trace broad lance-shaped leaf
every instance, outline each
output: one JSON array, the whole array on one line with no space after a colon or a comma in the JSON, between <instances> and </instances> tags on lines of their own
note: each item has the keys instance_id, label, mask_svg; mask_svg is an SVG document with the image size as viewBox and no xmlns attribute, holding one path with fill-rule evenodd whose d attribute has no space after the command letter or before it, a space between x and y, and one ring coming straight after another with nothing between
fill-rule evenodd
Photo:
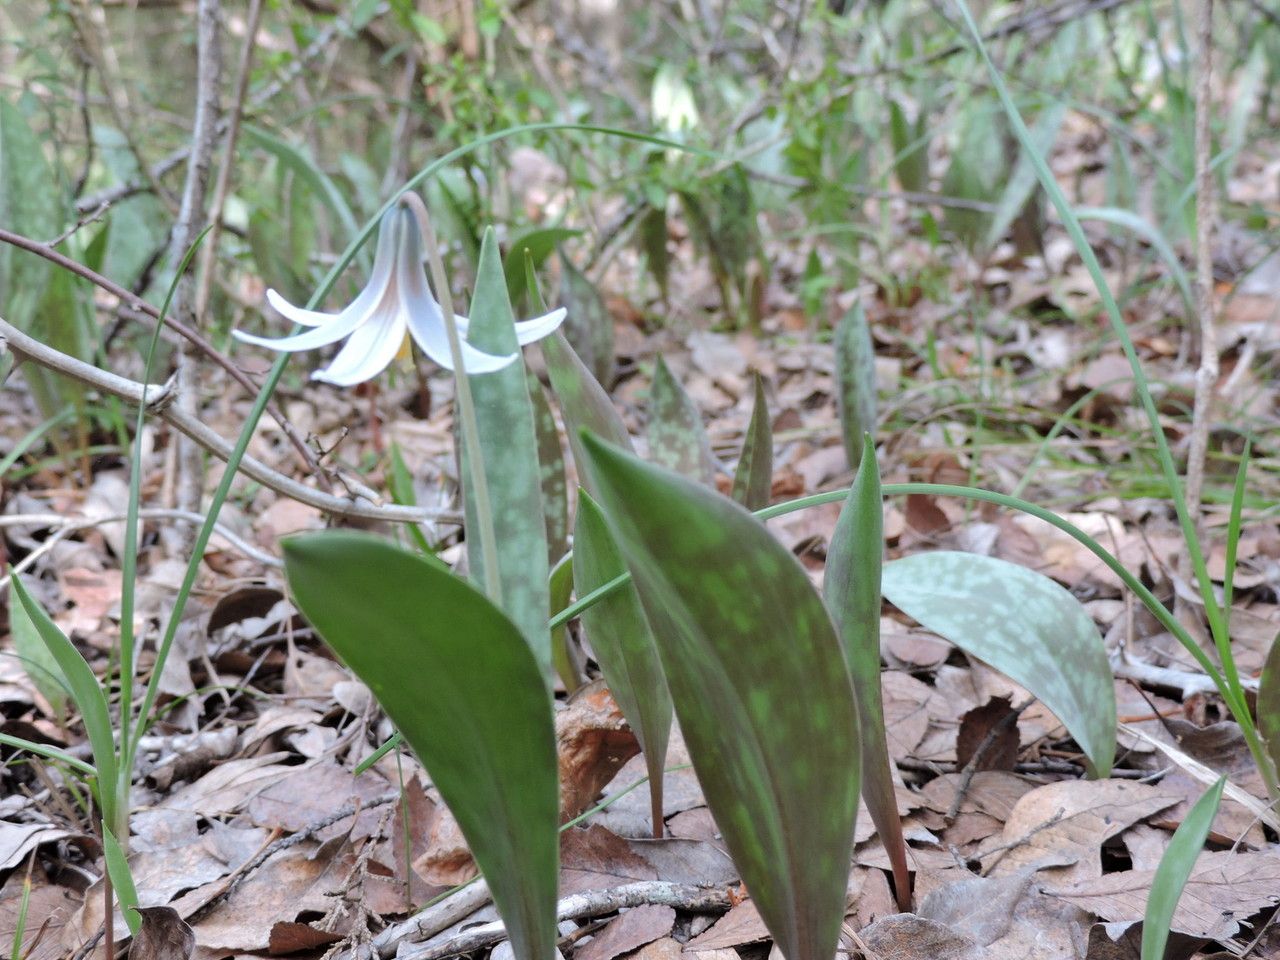
<instances>
[{"instance_id":1,"label":"broad lance-shaped leaf","mask_svg":"<svg viewBox=\"0 0 1280 960\"><path fill-rule=\"evenodd\" d=\"M1041 573L995 558L953 551L934 551L901 558L885 565L882 581L883 595L915 620L1019 683L1053 712L1082 747L1093 777L1108 777L1113 763L1116 738L1116 710L1112 674L1103 642L1092 620L1069 592Z\"/></svg>"},{"instance_id":2,"label":"broad lance-shaped leaf","mask_svg":"<svg viewBox=\"0 0 1280 960\"><path fill-rule=\"evenodd\" d=\"M670 372L660 354L656 361L649 401L649 416L648 435L650 459L659 465L711 486L715 480L715 467L708 439L696 406Z\"/></svg>"},{"instance_id":3,"label":"broad lance-shaped leaf","mask_svg":"<svg viewBox=\"0 0 1280 960\"><path fill-rule=\"evenodd\" d=\"M636 735L644 752L649 780L653 836L663 837L662 800L664 770L673 711L671 701L650 628L633 587L627 586L582 612L582 623L611 692ZM600 508L583 489L579 491L574 543L574 576L577 595L581 598L627 571Z\"/></svg>"},{"instance_id":4,"label":"broad lance-shaped leaf","mask_svg":"<svg viewBox=\"0 0 1280 960\"><path fill-rule=\"evenodd\" d=\"M549 610L547 540L542 499L542 474L532 406L523 361L498 371L470 377L492 509L502 590L501 607L525 635L550 683L552 668L550 637L546 624ZM483 237L467 340L478 349L498 356L520 351L514 325L514 317L493 232L489 228ZM476 582L485 580L479 536L467 538L469 567ZM477 530L473 496L468 489L464 498L468 530ZM464 487L469 485L470 471L462 470Z\"/></svg>"},{"instance_id":5,"label":"broad lance-shaped leaf","mask_svg":"<svg viewBox=\"0 0 1280 960\"><path fill-rule=\"evenodd\" d=\"M823 585L827 607L837 627L856 696L861 735L863 796L892 866L897 903L903 912L910 910L910 892L907 857L888 749L880 677L880 584L883 553L883 506L879 473L872 437L866 434L861 463L833 533L827 556Z\"/></svg>"},{"instance_id":6,"label":"broad lance-shaped leaf","mask_svg":"<svg viewBox=\"0 0 1280 960\"><path fill-rule=\"evenodd\" d=\"M590 492L596 492L583 451L579 432L585 429L624 449L632 450L631 439L620 417L603 388L587 368L561 332L557 331L540 341L552 386L563 414L571 450L578 469L579 482Z\"/></svg>"},{"instance_id":7,"label":"broad lance-shaped leaf","mask_svg":"<svg viewBox=\"0 0 1280 960\"><path fill-rule=\"evenodd\" d=\"M1176 830L1155 872L1143 922L1141 960L1163 960L1176 906L1208 836L1221 801L1227 778L1221 777L1196 802Z\"/></svg>"},{"instance_id":8,"label":"broad lance-shaped leaf","mask_svg":"<svg viewBox=\"0 0 1280 960\"><path fill-rule=\"evenodd\" d=\"M836 634L826 610L799 563L743 507L695 482L647 463L587 435L582 444L600 487L600 500L650 622L677 715L709 807L762 918L787 960L832 960L844 910L859 779L857 717L852 688Z\"/></svg>"},{"instance_id":9,"label":"broad lance-shaped leaf","mask_svg":"<svg viewBox=\"0 0 1280 960\"><path fill-rule=\"evenodd\" d=\"M329 531L287 539L284 544L287 577L298 607L326 641L369 688L420 759L456 819L505 921L517 960L552 960L555 954L558 851L558 786L551 699L541 671L518 628L480 593L433 557L416 556L363 533Z\"/></svg>"},{"instance_id":10,"label":"broad lance-shaped leaf","mask_svg":"<svg viewBox=\"0 0 1280 960\"><path fill-rule=\"evenodd\" d=\"M71 692L71 696L80 712L93 754L94 766L98 775L98 797L104 820L109 826L118 826L117 813L118 764L111 720L106 697L96 677L80 653L23 585L19 577L13 576L10 581L10 589L57 665Z\"/></svg>"},{"instance_id":11,"label":"broad lance-shaped leaf","mask_svg":"<svg viewBox=\"0 0 1280 960\"><path fill-rule=\"evenodd\" d=\"M741 455L735 473L732 491L733 499L752 511L768 507L772 488L773 448L772 431L765 393L763 379L757 371L754 376L754 399L752 415L745 436Z\"/></svg>"},{"instance_id":12,"label":"broad lance-shaped leaf","mask_svg":"<svg viewBox=\"0 0 1280 960\"><path fill-rule=\"evenodd\" d=\"M864 434L875 435L877 412L876 380L874 350L864 310L860 303L854 303L836 327L836 366L838 386L837 399L838 412L847 459L851 467L857 469L862 452Z\"/></svg>"},{"instance_id":13,"label":"broad lance-shaped leaf","mask_svg":"<svg viewBox=\"0 0 1280 960\"><path fill-rule=\"evenodd\" d=\"M60 726L65 723L69 692L61 670L30 617L26 614L26 606L20 602L9 604L9 622L13 645L25 673L53 710Z\"/></svg>"}]
</instances>

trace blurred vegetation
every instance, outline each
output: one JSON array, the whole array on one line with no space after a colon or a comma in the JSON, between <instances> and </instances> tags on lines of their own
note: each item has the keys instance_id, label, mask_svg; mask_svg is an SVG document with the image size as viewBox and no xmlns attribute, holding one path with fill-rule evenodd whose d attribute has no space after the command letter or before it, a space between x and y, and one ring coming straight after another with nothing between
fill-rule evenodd
<instances>
[{"instance_id":1,"label":"blurred vegetation","mask_svg":"<svg viewBox=\"0 0 1280 960\"><path fill-rule=\"evenodd\" d=\"M225 332L259 309L265 285L301 301L361 223L412 173L450 149L502 128L549 121L578 122L664 135L703 151L683 154L596 133L542 131L496 141L457 163L426 188L464 287L485 224L496 224L506 249L528 247L539 262L561 250L564 297L601 309L592 284L628 300L645 324L757 329L781 308L796 309L823 336L849 305L837 295L868 283L889 310L949 301L974 268L1045 253L1049 227L1035 182L948 4L914 0L831 0L825 3L687 0L628 5L611 0L271 2L265 3L206 315L199 321L220 346L230 346ZM163 257L183 173L194 99L194 17L191 3L139 0L86 5L65 0L34 0L0 5L0 222L45 241L88 219L61 248L136 292L158 301L173 268ZM1173 0L1066 0L1020 3L994 1L974 6L1024 115L1078 203L1108 212L1091 223L1146 317L1181 325L1189 319L1174 266L1193 262L1193 53L1187 5ZM1270 253L1277 216L1273 189L1232 189L1238 178L1271 178L1280 72L1280 18L1262 2L1240 2L1218 20L1214 159L1224 231L1241 238L1239 258L1219 257L1226 279L1237 282ZM80 356L126 365L112 351L143 331L118 311L91 317L87 288L8 248L0 250L0 312ZM247 4L225 3L223 105L230 108ZM1022 311L1037 321L1087 321L1095 302L1041 297ZM970 330L993 288L987 285L946 322ZM690 298L680 276L693 268L712 278L715 298ZM932 327L914 348L936 375L944 374ZM991 335L1013 337L1009 317ZM42 398L47 413L68 400Z\"/></svg>"}]
</instances>

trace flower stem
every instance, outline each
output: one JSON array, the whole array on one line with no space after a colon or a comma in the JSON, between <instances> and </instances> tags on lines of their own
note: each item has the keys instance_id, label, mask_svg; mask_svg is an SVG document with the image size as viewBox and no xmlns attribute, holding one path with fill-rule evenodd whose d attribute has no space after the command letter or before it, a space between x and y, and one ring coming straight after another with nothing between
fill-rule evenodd
<instances>
[{"instance_id":1,"label":"flower stem","mask_svg":"<svg viewBox=\"0 0 1280 960\"><path fill-rule=\"evenodd\" d=\"M491 600L500 606L502 589L492 509L469 378L465 368L451 295L436 236L424 203L416 193L406 192L399 200L414 213L421 231L434 286L444 319L455 374L457 414L461 427L465 457L468 464L484 569L485 590Z\"/></svg>"}]
</instances>

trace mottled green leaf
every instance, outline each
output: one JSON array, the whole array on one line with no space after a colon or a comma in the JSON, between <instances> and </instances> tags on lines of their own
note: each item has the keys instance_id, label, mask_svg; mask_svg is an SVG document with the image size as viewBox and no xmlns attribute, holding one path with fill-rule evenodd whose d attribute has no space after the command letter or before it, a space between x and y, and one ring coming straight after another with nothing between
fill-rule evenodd
<instances>
[{"instance_id":1,"label":"mottled green leaf","mask_svg":"<svg viewBox=\"0 0 1280 960\"><path fill-rule=\"evenodd\" d=\"M772 486L773 448L772 430L763 379L757 371L754 376L754 399L752 415L744 439L742 451L735 473L732 491L733 499L752 511L760 509L769 504Z\"/></svg>"},{"instance_id":2,"label":"mottled green leaf","mask_svg":"<svg viewBox=\"0 0 1280 960\"><path fill-rule=\"evenodd\" d=\"M582 451L580 431L585 429L629 451L633 446L624 424L605 391L583 363L562 333L557 331L541 341L549 376L564 419L571 450L577 467L579 483L594 494L595 486Z\"/></svg>"},{"instance_id":3,"label":"mottled green leaf","mask_svg":"<svg viewBox=\"0 0 1280 960\"><path fill-rule=\"evenodd\" d=\"M857 717L850 680L831 620L800 564L745 509L700 484L642 461L587 435L582 443L600 487L600 500L650 622L677 715L709 807L766 926L787 960L831 960L843 915L859 780Z\"/></svg>"},{"instance_id":4,"label":"mottled green leaf","mask_svg":"<svg viewBox=\"0 0 1280 960\"><path fill-rule=\"evenodd\" d=\"M1259 732L1265 741L1268 753L1273 763L1280 771L1280 634L1272 642L1262 671L1257 695L1256 712Z\"/></svg>"},{"instance_id":5,"label":"mottled green leaf","mask_svg":"<svg viewBox=\"0 0 1280 960\"><path fill-rule=\"evenodd\" d=\"M1222 776L1196 802L1176 830L1156 869L1143 920L1141 960L1163 960L1175 909L1196 861L1203 849L1221 801L1226 779Z\"/></svg>"},{"instance_id":6,"label":"mottled green leaf","mask_svg":"<svg viewBox=\"0 0 1280 960\"><path fill-rule=\"evenodd\" d=\"M928 141L925 135L926 110L921 109L914 123L908 120L904 109L898 100L890 100L890 130L892 147L894 152L894 171L903 190L919 192L928 188Z\"/></svg>"},{"instance_id":7,"label":"mottled green leaf","mask_svg":"<svg viewBox=\"0 0 1280 960\"><path fill-rule=\"evenodd\" d=\"M1041 573L996 558L953 551L934 551L901 558L885 565L882 584L884 596L917 621L1002 672L1031 692L1061 720L1084 751L1094 777L1107 777L1113 764L1116 732L1116 709L1112 675L1103 642L1091 618L1069 592Z\"/></svg>"},{"instance_id":8,"label":"mottled green leaf","mask_svg":"<svg viewBox=\"0 0 1280 960\"><path fill-rule=\"evenodd\" d=\"M610 690L639 741L645 757L649 782L654 837L663 836L662 803L663 777L673 710L654 640L633 585L628 584L585 611L581 615L586 634ZM577 596L582 597L626 572L626 566L598 506L584 490L579 490L573 566Z\"/></svg>"},{"instance_id":9,"label":"mottled green leaf","mask_svg":"<svg viewBox=\"0 0 1280 960\"><path fill-rule=\"evenodd\" d=\"M560 257L562 280L560 294L561 302L567 311L564 327L566 337L583 362L601 384L607 384L613 379L615 362L615 335L613 319L603 298L593 283L562 253Z\"/></svg>"},{"instance_id":10,"label":"mottled green leaf","mask_svg":"<svg viewBox=\"0 0 1280 960\"><path fill-rule=\"evenodd\" d=\"M99 271L125 287L132 287L146 267L153 252L164 245L168 230L169 215L160 199L149 193L143 193L115 202L107 214L110 231L106 253ZM125 183L139 179L141 172L137 159L123 134L116 128L94 125L93 134L99 157L117 183Z\"/></svg>"},{"instance_id":11,"label":"mottled green leaf","mask_svg":"<svg viewBox=\"0 0 1280 960\"><path fill-rule=\"evenodd\" d=\"M526 259L535 267L543 263L559 244L580 235L582 231L563 227L537 227L527 231L512 241L504 260L504 269L510 300L519 304L526 290Z\"/></svg>"},{"instance_id":12,"label":"mottled green leaf","mask_svg":"<svg viewBox=\"0 0 1280 960\"><path fill-rule=\"evenodd\" d=\"M57 665L71 692L72 697L79 711L91 746L99 783L99 799L104 821L110 824L116 822L116 794L118 767L110 713L104 692L84 658L23 585L19 577L15 576L9 581L12 594L21 606Z\"/></svg>"},{"instance_id":13,"label":"mottled green leaf","mask_svg":"<svg viewBox=\"0 0 1280 960\"><path fill-rule=\"evenodd\" d=\"M542 504L542 475L532 407L523 360L498 371L471 376L470 380L492 509L502 590L501 609L522 629L549 681L552 670L550 636L546 625L549 607L547 536ZM470 315L469 343L485 352L502 356L520 351L495 236L490 228L484 235ZM469 571L477 583L485 579L479 535L467 538ZM462 470L467 530L477 530L473 496L468 489L470 470Z\"/></svg>"},{"instance_id":14,"label":"mottled green leaf","mask_svg":"<svg viewBox=\"0 0 1280 960\"><path fill-rule=\"evenodd\" d=\"M287 539L284 544L287 577L297 605L326 641L369 688L416 753L454 816L489 886L509 933L517 960L550 960L554 957L558 840L558 791L551 700L540 669L518 628L481 594L434 558L416 556L363 533L329 531Z\"/></svg>"},{"instance_id":15,"label":"mottled green leaf","mask_svg":"<svg viewBox=\"0 0 1280 960\"><path fill-rule=\"evenodd\" d=\"M825 601L837 628L856 696L861 736L863 796L892 866L897 900L902 911L910 910L910 892L907 857L888 749L880 677L880 584L883 555L883 506L878 466L872 439L867 434L860 466L831 538L823 581Z\"/></svg>"},{"instance_id":16,"label":"mottled green leaf","mask_svg":"<svg viewBox=\"0 0 1280 960\"><path fill-rule=\"evenodd\" d=\"M541 383L530 370L527 374L527 382L532 408L540 469L540 479L549 564L553 566L568 551L568 507L564 457L557 425L546 393Z\"/></svg>"},{"instance_id":17,"label":"mottled green leaf","mask_svg":"<svg viewBox=\"0 0 1280 960\"><path fill-rule=\"evenodd\" d=\"M660 354L656 360L649 400L648 442L650 459L657 464L709 485L715 483L715 466L706 432L696 406L670 372Z\"/></svg>"},{"instance_id":18,"label":"mottled green leaf","mask_svg":"<svg viewBox=\"0 0 1280 960\"><path fill-rule=\"evenodd\" d=\"M867 434L875 435L877 416L877 389L874 348L864 310L860 303L855 302L838 324L835 331L837 381L838 385L837 404L844 445L850 467L857 469L863 449L863 437Z\"/></svg>"},{"instance_id":19,"label":"mottled green leaf","mask_svg":"<svg viewBox=\"0 0 1280 960\"><path fill-rule=\"evenodd\" d=\"M956 122L958 138L951 151L949 165L942 182L942 193L949 197L983 203L994 203L999 186L1005 182L1006 163L1003 119L987 98L972 98L963 108ZM984 240L993 215L983 209L948 206L944 213L946 225L971 250Z\"/></svg>"}]
</instances>

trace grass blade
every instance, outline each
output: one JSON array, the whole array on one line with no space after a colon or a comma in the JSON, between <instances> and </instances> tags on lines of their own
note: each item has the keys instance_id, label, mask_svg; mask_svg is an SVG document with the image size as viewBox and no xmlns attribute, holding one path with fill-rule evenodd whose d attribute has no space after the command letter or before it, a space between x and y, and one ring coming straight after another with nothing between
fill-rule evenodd
<instances>
[{"instance_id":1,"label":"grass blade","mask_svg":"<svg viewBox=\"0 0 1280 960\"><path fill-rule=\"evenodd\" d=\"M371 691L422 762L455 817L508 927L517 960L550 960L554 956L558 839L558 793L550 698L538 664L517 627L484 596L433 558L412 555L371 536L344 532L326 532L288 539L284 544L288 582L302 612Z\"/></svg>"},{"instance_id":2,"label":"grass blade","mask_svg":"<svg viewBox=\"0 0 1280 960\"><path fill-rule=\"evenodd\" d=\"M645 462L587 435L582 440L614 537L627 563L654 634L677 715L707 801L737 867L779 949L788 960L831 960L844 910L859 778L857 715L847 671L830 618L799 563L742 507L695 482Z\"/></svg>"},{"instance_id":3,"label":"grass blade","mask_svg":"<svg viewBox=\"0 0 1280 960\"><path fill-rule=\"evenodd\" d=\"M1205 792L1193 806L1175 832L1156 870L1143 921L1141 960L1163 960L1175 909L1196 861L1203 848L1219 806L1226 781L1224 776Z\"/></svg>"}]
</instances>

